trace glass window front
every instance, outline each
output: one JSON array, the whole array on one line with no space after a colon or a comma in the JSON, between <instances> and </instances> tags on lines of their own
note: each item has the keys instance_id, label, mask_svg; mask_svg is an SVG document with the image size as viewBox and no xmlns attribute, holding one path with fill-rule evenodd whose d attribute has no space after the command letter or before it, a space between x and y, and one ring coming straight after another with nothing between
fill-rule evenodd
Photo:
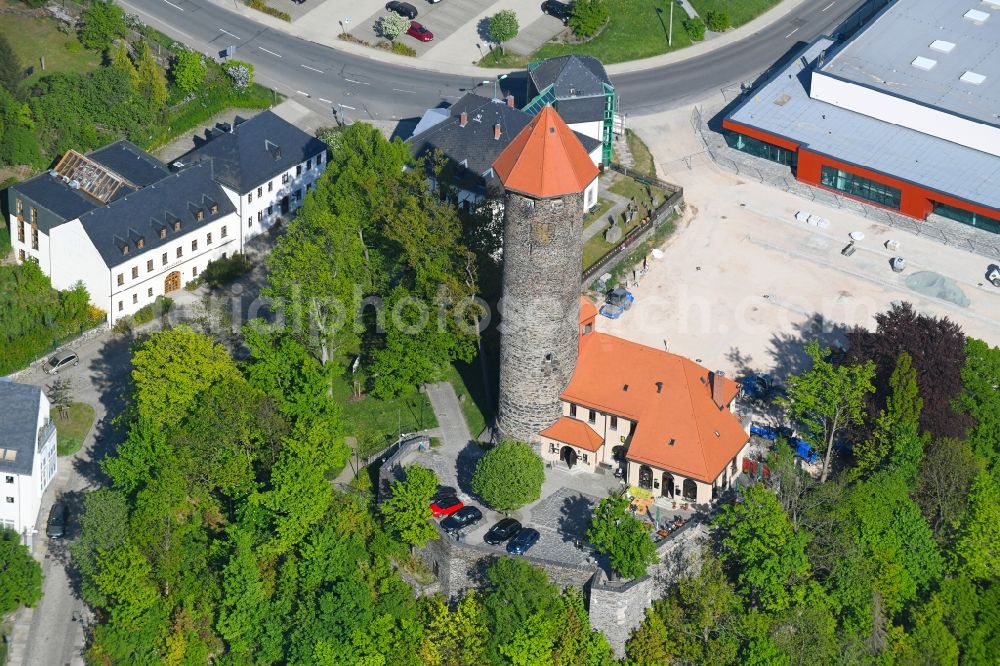
<instances>
[{"instance_id":1,"label":"glass window front","mask_svg":"<svg viewBox=\"0 0 1000 666\"><path fill-rule=\"evenodd\" d=\"M837 190L846 194L872 202L882 206L898 210L900 206L901 190L842 170L827 166L823 166L821 170L821 184L825 187Z\"/></svg>"},{"instance_id":2,"label":"glass window front","mask_svg":"<svg viewBox=\"0 0 1000 666\"><path fill-rule=\"evenodd\" d=\"M951 206L934 202L933 213L973 227L980 228L995 234L1000 234L1000 219L992 218L980 215L974 212L961 209Z\"/></svg>"},{"instance_id":3,"label":"glass window front","mask_svg":"<svg viewBox=\"0 0 1000 666\"><path fill-rule=\"evenodd\" d=\"M727 144L732 148L751 155L784 165L794 167L796 163L796 153L792 151L739 133L726 131L724 134Z\"/></svg>"}]
</instances>

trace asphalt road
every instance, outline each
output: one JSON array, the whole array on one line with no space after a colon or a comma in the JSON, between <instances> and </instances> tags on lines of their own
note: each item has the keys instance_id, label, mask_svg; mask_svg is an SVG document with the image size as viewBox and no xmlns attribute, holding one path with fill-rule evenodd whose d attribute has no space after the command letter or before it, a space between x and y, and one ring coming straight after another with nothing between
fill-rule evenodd
<instances>
[{"instance_id":1,"label":"asphalt road","mask_svg":"<svg viewBox=\"0 0 1000 666\"><path fill-rule=\"evenodd\" d=\"M254 63L257 80L326 113L336 110L345 120L396 120L418 116L426 109L457 98L479 82L476 78L417 69L374 60L307 41L280 31L269 29L236 12L206 0L120 0L121 5L161 31L205 53L216 54L230 45L237 45L236 57ZM832 32L866 0L808 0L785 18L736 43L695 58L660 67L615 76L622 111L634 115L648 115L732 84L750 80L773 64L799 42Z\"/></svg>"}]
</instances>

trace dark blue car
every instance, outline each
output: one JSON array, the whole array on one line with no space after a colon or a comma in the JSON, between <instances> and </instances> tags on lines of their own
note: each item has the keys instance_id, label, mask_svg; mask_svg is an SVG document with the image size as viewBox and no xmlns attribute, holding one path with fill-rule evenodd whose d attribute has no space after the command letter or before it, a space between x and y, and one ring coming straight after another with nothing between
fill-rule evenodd
<instances>
[{"instance_id":1,"label":"dark blue car","mask_svg":"<svg viewBox=\"0 0 1000 666\"><path fill-rule=\"evenodd\" d=\"M506 547L507 552L513 555L521 555L525 553L539 540L540 536L539 532L532 528L522 528L508 543Z\"/></svg>"}]
</instances>

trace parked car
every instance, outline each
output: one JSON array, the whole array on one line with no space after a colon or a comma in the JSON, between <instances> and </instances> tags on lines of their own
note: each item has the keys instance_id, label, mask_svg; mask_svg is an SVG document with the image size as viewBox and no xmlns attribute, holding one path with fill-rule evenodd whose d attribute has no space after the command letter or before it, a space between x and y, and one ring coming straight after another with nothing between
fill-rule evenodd
<instances>
[{"instance_id":1,"label":"parked car","mask_svg":"<svg viewBox=\"0 0 1000 666\"><path fill-rule=\"evenodd\" d=\"M482 512L476 506L463 506L462 508L442 520L440 524L445 531L451 532L455 532L471 526L475 524L481 520L483 516Z\"/></svg>"},{"instance_id":2,"label":"parked car","mask_svg":"<svg viewBox=\"0 0 1000 666\"><path fill-rule=\"evenodd\" d=\"M432 503L450 497L457 497L458 491L453 487L449 486L439 485L437 489L431 498Z\"/></svg>"},{"instance_id":3,"label":"parked car","mask_svg":"<svg viewBox=\"0 0 1000 666\"><path fill-rule=\"evenodd\" d=\"M561 20L564 24L567 23L571 15L571 8L570 4L556 0L545 0L541 6L542 13L552 16Z\"/></svg>"},{"instance_id":4,"label":"parked car","mask_svg":"<svg viewBox=\"0 0 1000 666\"><path fill-rule=\"evenodd\" d=\"M494 545L498 545L510 539L521 530L522 526L518 521L512 518L504 518L492 526L484 536L484 541L489 544Z\"/></svg>"},{"instance_id":5,"label":"parked car","mask_svg":"<svg viewBox=\"0 0 1000 666\"><path fill-rule=\"evenodd\" d=\"M455 496L451 496L440 499L431 503L430 507L433 516L436 517L446 516L454 513L463 507L464 503Z\"/></svg>"},{"instance_id":6,"label":"parked car","mask_svg":"<svg viewBox=\"0 0 1000 666\"><path fill-rule=\"evenodd\" d=\"M434 38L433 33L420 23L415 21L411 21L409 29L408 29L406 34L420 41L425 42L430 42Z\"/></svg>"},{"instance_id":7,"label":"parked car","mask_svg":"<svg viewBox=\"0 0 1000 666\"><path fill-rule=\"evenodd\" d=\"M506 549L509 554L516 555L520 555L524 554L539 540L540 536L539 532L532 528L522 528L507 544Z\"/></svg>"},{"instance_id":8,"label":"parked car","mask_svg":"<svg viewBox=\"0 0 1000 666\"><path fill-rule=\"evenodd\" d=\"M409 3L396 0L392 0L385 5L385 10L393 12L412 20L416 18L418 14L418 12L415 6Z\"/></svg>"},{"instance_id":9,"label":"parked car","mask_svg":"<svg viewBox=\"0 0 1000 666\"><path fill-rule=\"evenodd\" d=\"M53 505L51 509L47 520L46 535L50 538L61 538L66 535L68 518L68 506L59 499Z\"/></svg>"},{"instance_id":10,"label":"parked car","mask_svg":"<svg viewBox=\"0 0 1000 666\"><path fill-rule=\"evenodd\" d=\"M76 366L79 362L79 357L75 352L69 351L63 351L52 356L43 366L43 371L48 374L56 374L60 371L70 366Z\"/></svg>"}]
</instances>

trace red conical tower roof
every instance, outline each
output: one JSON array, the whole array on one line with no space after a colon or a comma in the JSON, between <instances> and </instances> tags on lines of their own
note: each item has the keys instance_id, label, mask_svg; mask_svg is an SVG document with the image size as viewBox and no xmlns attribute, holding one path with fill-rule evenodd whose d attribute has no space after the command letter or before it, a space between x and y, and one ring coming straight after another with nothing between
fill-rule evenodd
<instances>
[{"instance_id":1,"label":"red conical tower roof","mask_svg":"<svg viewBox=\"0 0 1000 666\"><path fill-rule=\"evenodd\" d=\"M549 198L582 192L598 175L599 171L574 133L551 106L546 106L521 131L495 160L493 168L505 188L537 198Z\"/></svg>"}]
</instances>

